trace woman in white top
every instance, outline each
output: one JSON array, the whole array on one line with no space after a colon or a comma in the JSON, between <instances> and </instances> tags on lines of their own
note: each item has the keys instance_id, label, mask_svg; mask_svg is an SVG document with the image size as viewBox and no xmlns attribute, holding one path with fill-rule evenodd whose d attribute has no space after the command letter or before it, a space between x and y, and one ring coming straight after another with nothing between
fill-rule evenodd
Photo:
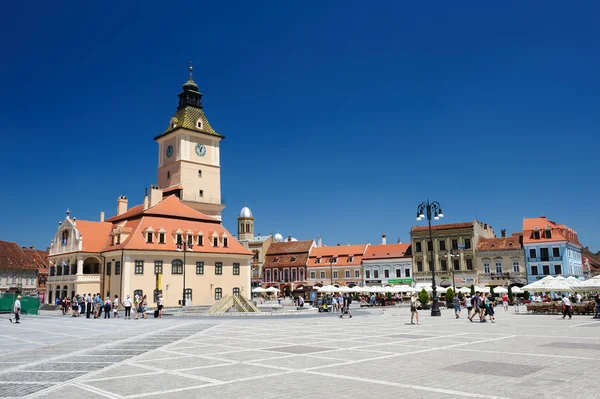
<instances>
[{"instance_id":1,"label":"woman in white top","mask_svg":"<svg viewBox=\"0 0 600 399\"><path fill-rule=\"evenodd\" d=\"M417 308L419 306L419 302L417 298L417 296L415 292L413 292L410 299L411 319L411 324L415 324L413 320L415 320L414 319L416 315L416 324L418 325L420 324L419 319Z\"/></svg>"}]
</instances>

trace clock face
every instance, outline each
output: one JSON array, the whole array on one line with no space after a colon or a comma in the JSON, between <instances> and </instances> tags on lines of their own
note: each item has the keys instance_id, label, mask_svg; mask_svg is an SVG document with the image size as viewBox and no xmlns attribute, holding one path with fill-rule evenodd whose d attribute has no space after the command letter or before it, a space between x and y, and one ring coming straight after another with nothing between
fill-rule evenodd
<instances>
[{"instance_id":1,"label":"clock face","mask_svg":"<svg viewBox=\"0 0 600 399\"><path fill-rule=\"evenodd\" d=\"M169 145L166 150L166 155L169 159L173 154L173 146L171 145Z\"/></svg>"},{"instance_id":2,"label":"clock face","mask_svg":"<svg viewBox=\"0 0 600 399\"><path fill-rule=\"evenodd\" d=\"M196 154L201 157L205 156L206 152L206 148L205 145L201 144L196 144L195 149Z\"/></svg>"}]
</instances>

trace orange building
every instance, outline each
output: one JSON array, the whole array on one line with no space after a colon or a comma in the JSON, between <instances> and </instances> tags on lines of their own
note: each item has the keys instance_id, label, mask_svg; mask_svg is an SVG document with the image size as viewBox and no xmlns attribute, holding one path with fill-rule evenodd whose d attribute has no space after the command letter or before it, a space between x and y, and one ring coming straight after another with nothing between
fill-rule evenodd
<instances>
[{"instance_id":1,"label":"orange building","mask_svg":"<svg viewBox=\"0 0 600 399\"><path fill-rule=\"evenodd\" d=\"M309 255L315 244L313 240L299 241L294 241L290 236L287 241L281 242L275 242L270 245L265 257L263 269L263 288L274 286L281 290L282 294L289 296L294 290L306 286L307 282L307 266Z\"/></svg>"},{"instance_id":2,"label":"orange building","mask_svg":"<svg viewBox=\"0 0 600 399\"><path fill-rule=\"evenodd\" d=\"M361 285L363 280L361 268L363 257L368 244L357 244L359 245L329 246L319 246L312 249L310 253L308 264L308 286L335 284L349 286Z\"/></svg>"}]
</instances>

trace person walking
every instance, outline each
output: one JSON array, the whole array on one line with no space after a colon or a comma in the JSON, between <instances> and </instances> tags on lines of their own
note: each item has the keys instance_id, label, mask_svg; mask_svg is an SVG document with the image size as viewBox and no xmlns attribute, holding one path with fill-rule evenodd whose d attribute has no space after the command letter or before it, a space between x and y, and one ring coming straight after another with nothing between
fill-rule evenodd
<instances>
[{"instance_id":1,"label":"person walking","mask_svg":"<svg viewBox=\"0 0 600 399\"><path fill-rule=\"evenodd\" d=\"M600 318L600 298L599 294L597 294L594 296L595 306L595 314L594 318Z\"/></svg>"},{"instance_id":2,"label":"person walking","mask_svg":"<svg viewBox=\"0 0 600 399\"><path fill-rule=\"evenodd\" d=\"M105 319L108 318L110 319L110 315L112 306L112 301L111 303L110 297L107 296L104 302L104 313L105 313L104 317Z\"/></svg>"},{"instance_id":3,"label":"person walking","mask_svg":"<svg viewBox=\"0 0 600 399\"><path fill-rule=\"evenodd\" d=\"M503 306L505 311L508 311L509 299L509 298L507 294L508 293L504 293L501 298L502 300Z\"/></svg>"},{"instance_id":4,"label":"person walking","mask_svg":"<svg viewBox=\"0 0 600 399\"><path fill-rule=\"evenodd\" d=\"M336 298L332 299L335 301L333 302L337 301L337 311L343 313L344 302L344 298L342 294L340 294L337 296L337 300Z\"/></svg>"},{"instance_id":5,"label":"person walking","mask_svg":"<svg viewBox=\"0 0 600 399\"><path fill-rule=\"evenodd\" d=\"M158 318L162 318L163 300L162 296L159 296L158 299L157 307L158 311Z\"/></svg>"},{"instance_id":6,"label":"person walking","mask_svg":"<svg viewBox=\"0 0 600 399\"><path fill-rule=\"evenodd\" d=\"M134 300L134 304L135 318L133 319L137 320L140 312L139 311L139 304L140 300L139 295L135 295Z\"/></svg>"},{"instance_id":7,"label":"person walking","mask_svg":"<svg viewBox=\"0 0 600 399\"><path fill-rule=\"evenodd\" d=\"M417 308L420 304L417 298L417 296L416 292L413 292L410 299L411 320L411 325L414 325L414 319L416 316L416 325L420 325L419 319L419 315L417 309Z\"/></svg>"},{"instance_id":8,"label":"person walking","mask_svg":"<svg viewBox=\"0 0 600 399\"><path fill-rule=\"evenodd\" d=\"M126 299L124 301L123 299L123 304L125 311L125 319L130 319L131 313L132 302L131 301L130 295L127 295Z\"/></svg>"},{"instance_id":9,"label":"person walking","mask_svg":"<svg viewBox=\"0 0 600 399\"><path fill-rule=\"evenodd\" d=\"M92 298L91 293L89 293L85 296L86 318L91 318L92 312Z\"/></svg>"},{"instance_id":10,"label":"person walking","mask_svg":"<svg viewBox=\"0 0 600 399\"><path fill-rule=\"evenodd\" d=\"M570 320L572 317L572 313L571 311L572 305L570 300L567 295L563 295L562 301L563 311L563 317L561 318L565 319L566 315L567 317L568 315Z\"/></svg>"},{"instance_id":11,"label":"person walking","mask_svg":"<svg viewBox=\"0 0 600 399\"><path fill-rule=\"evenodd\" d=\"M340 318L343 318L344 314L348 313L350 319L352 316L350 309L350 305L351 301L347 292L342 296L340 293L340 298L342 298L342 304L341 309Z\"/></svg>"},{"instance_id":12,"label":"person walking","mask_svg":"<svg viewBox=\"0 0 600 399\"><path fill-rule=\"evenodd\" d=\"M118 313L119 299L117 295L115 295L113 300L112 303L113 317L116 318L120 318L119 314Z\"/></svg>"},{"instance_id":13,"label":"person walking","mask_svg":"<svg viewBox=\"0 0 600 399\"><path fill-rule=\"evenodd\" d=\"M486 311L489 316L490 321L495 324L494 307L494 302L491 293L489 294L488 294L485 301L486 307Z\"/></svg>"},{"instance_id":14,"label":"person walking","mask_svg":"<svg viewBox=\"0 0 600 399\"><path fill-rule=\"evenodd\" d=\"M455 314L455 318L458 319L460 318L461 307L460 304L460 299L458 296L454 296L453 301L454 308Z\"/></svg>"},{"instance_id":15,"label":"person walking","mask_svg":"<svg viewBox=\"0 0 600 399\"><path fill-rule=\"evenodd\" d=\"M147 314L146 316L147 308L147 297L148 296L144 295L140 303L141 311L143 318L143 319L147 319Z\"/></svg>"},{"instance_id":16,"label":"person walking","mask_svg":"<svg viewBox=\"0 0 600 399\"><path fill-rule=\"evenodd\" d=\"M470 318L471 316L472 308L472 304L470 296L467 294L465 294L464 299L464 305L467 310L467 317Z\"/></svg>"},{"instance_id":17,"label":"person walking","mask_svg":"<svg viewBox=\"0 0 600 399\"><path fill-rule=\"evenodd\" d=\"M473 318L477 315L480 316L480 312L479 307L480 303L479 302L479 292L476 292L471 299L471 303L473 311L472 315L468 318L470 322L473 322Z\"/></svg>"},{"instance_id":18,"label":"person walking","mask_svg":"<svg viewBox=\"0 0 600 399\"><path fill-rule=\"evenodd\" d=\"M20 324L21 300L20 302L21 297L22 299L21 295L18 295L16 300L15 300L13 308L14 314L15 324ZM9 322L13 323L13 318L9 318Z\"/></svg>"}]
</instances>

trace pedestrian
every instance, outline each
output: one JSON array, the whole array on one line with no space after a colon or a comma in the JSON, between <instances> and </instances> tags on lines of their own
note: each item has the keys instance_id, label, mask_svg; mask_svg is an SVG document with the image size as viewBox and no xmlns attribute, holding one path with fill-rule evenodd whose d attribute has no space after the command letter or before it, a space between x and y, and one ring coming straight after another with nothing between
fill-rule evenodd
<instances>
[{"instance_id":1,"label":"pedestrian","mask_svg":"<svg viewBox=\"0 0 600 399\"><path fill-rule=\"evenodd\" d=\"M380 298L380 305L382 309L382 311L386 311L386 300L387 298L385 294L382 294Z\"/></svg>"},{"instance_id":2,"label":"pedestrian","mask_svg":"<svg viewBox=\"0 0 600 399\"><path fill-rule=\"evenodd\" d=\"M139 304L140 300L139 295L135 295L134 300L134 302L135 318L133 319L137 320L139 315Z\"/></svg>"},{"instance_id":3,"label":"pedestrian","mask_svg":"<svg viewBox=\"0 0 600 399\"><path fill-rule=\"evenodd\" d=\"M460 318L461 307L460 304L460 299L458 296L454 296L453 301L455 314L455 318L458 319Z\"/></svg>"},{"instance_id":4,"label":"pedestrian","mask_svg":"<svg viewBox=\"0 0 600 399\"><path fill-rule=\"evenodd\" d=\"M114 299L112 302L113 316L114 318L118 318L120 317L118 313L119 300L117 294L116 296L115 294Z\"/></svg>"},{"instance_id":5,"label":"pedestrian","mask_svg":"<svg viewBox=\"0 0 600 399\"><path fill-rule=\"evenodd\" d=\"M108 318L110 319L110 314L112 306L112 303L109 296L107 296L104 302L104 313L105 313L104 317L105 319Z\"/></svg>"},{"instance_id":6,"label":"pedestrian","mask_svg":"<svg viewBox=\"0 0 600 399\"><path fill-rule=\"evenodd\" d=\"M563 317L561 318L565 319L566 315L567 317L568 315L570 320L572 317L572 311L571 313L572 305L570 299L565 295L563 295L562 301L563 313Z\"/></svg>"},{"instance_id":7,"label":"pedestrian","mask_svg":"<svg viewBox=\"0 0 600 399\"><path fill-rule=\"evenodd\" d=\"M343 318L343 315L347 313L349 316L349 318L352 318L352 315L350 309L351 300L348 294L349 293L345 293L343 297L340 293L340 296L338 297L342 298L342 302L340 318Z\"/></svg>"},{"instance_id":8,"label":"pedestrian","mask_svg":"<svg viewBox=\"0 0 600 399\"><path fill-rule=\"evenodd\" d=\"M127 295L126 299L123 301L123 305L125 310L125 319L130 319L131 313L131 308L132 304L131 300L130 295Z\"/></svg>"},{"instance_id":9,"label":"pedestrian","mask_svg":"<svg viewBox=\"0 0 600 399\"><path fill-rule=\"evenodd\" d=\"M72 299L71 303L72 313L72 317L79 317L79 296L77 293Z\"/></svg>"},{"instance_id":10,"label":"pedestrian","mask_svg":"<svg viewBox=\"0 0 600 399\"><path fill-rule=\"evenodd\" d=\"M599 294L597 294L594 296L595 304L595 314L594 318L600 318L600 298Z\"/></svg>"},{"instance_id":11,"label":"pedestrian","mask_svg":"<svg viewBox=\"0 0 600 399\"><path fill-rule=\"evenodd\" d=\"M88 293L85 297L85 298L86 318L90 319L92 312L92 298L91 293Z\"/></svg>"},{"instance_id":12,"label":"pedestrian","mask_svg":"<svg viewBox=\"0 0 600 399\"><path fill-rule=\"evenodd\" d=\"M147 297L148 296L144 295L141 301L141 312L144 320L145 319L147 318L146 312L147 310Z\"/></svg>"},{"instance_id":13,"label":"pedestrian","mask_svg":"<svg viewBox=\"0 0 600 399\"><path fill-rule=\"evenodd\" d=\"M489 318L492 323L495 323L494 308L494 302L491 293L487 295L486 300L486 311L489 316Z\"/></svg>"},{"instance_id":14,"label":"pedestrian","mask_svg":"<svg viewBox=\"0 0 600 399\"><path fill-rule=\"evenodd\" d=\"M335 297L333 298L334 302L338 301L337 302L337 309L339 312L343 312L344 301L344 297L340 293L337 297L337 301Z\"/></svg>"},{"instance_id":15,"label":"pedestrian","mask_svg":"<svg viewBox=\"0 0 600 399\"><path fill-rule=\"evenodd\" d=\"M470 322L473 322L473 319L476 315L480 316L479 305L479 292L476 292L471 299L471 302L473 311L472 315L468 318Z\"/></svg>"},{"instance_id":16,"label":"pedestrian","mask_svg":"<svg viewBox=\"0 0 600 399\"><path fill-rule=\"evenodd\" d=\"M96 319L98 318L99 308L99 295L98 293L94 295L93 300L93 318Z\"/></svg>"},{"instance_id":17,"label":"pedestrian","mask_svg":"<svg viewBox=\"0 0 600 399\"><path fill-rule=\"evenodd\" d=\"M417 296L416 292L413 292L410 299L411 320L411 325L414 325L414 319L416 316L416 324L418 325L420 324L419 319L419 317L417 309L420 304L417 298Z\"/></svg>"},{"instance_id":18,"label":"pedestrian","mask_svg":"<svg viewBox=\"0 0 600 399\"><path fill-rule=\"evenodd\" d=\"M303 307L304 305L304 301L305 303L303 296L304 295L300 295L298 298L298 303L299 307Z\"/></svg>"},{"instance_id":19,"label":"pedestrian","mask_svg":"<svg viewBox=\"0 0 600 399\"><path fill-rule=\"evenodd\" d=\"M157 307L158 311L158 317L161 318L162 318L163 300L162 296L159 296L158 299Z\"/></svg>"},{"instance_id":20,"label":"pedestrian","mask_svg":"<svg viewBox=\"0 0 600 399\"><path fill-rule=\"evenodd\" d=\"M20 321L21 303L20 299L22 298L21 295L18 295L16 300L15 300L13 308L14 314L15 324L20 324ZM13 323L13 318L9 318L9 322Z\"/></svg>"},{"instance_id":21,"label":"pedestrian","mask_svg":"<svg viewBox=\"0 0 600 399\"><path fill-rule=\"evenodd\" d=\"M464 306L466 307L468 314L467 312L467 317L470 318L473 307L472 309L472 304L470 296L467 293L464 297Z\"/></svg>"},{"instance_id":22,"label":"pedestrian","mask_svg":"<svg viewBox=\"0 0 600 399\"><path fill-rule=\"evenodd\" d=\"M509 299L509 298L507 294L508 293L504 293L501 298L502 300L503 306L505 311L508 311Z\"/></svg>"}]
</instances>

